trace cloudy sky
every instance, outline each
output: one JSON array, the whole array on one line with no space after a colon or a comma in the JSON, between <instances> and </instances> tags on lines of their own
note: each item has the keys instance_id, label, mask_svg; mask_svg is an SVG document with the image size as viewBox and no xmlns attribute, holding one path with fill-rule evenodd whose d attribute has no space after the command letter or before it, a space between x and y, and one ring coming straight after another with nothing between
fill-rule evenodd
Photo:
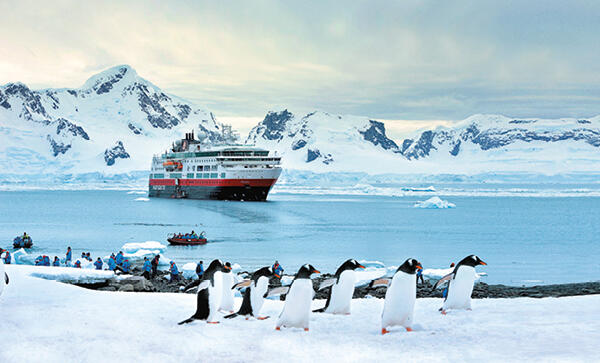
<instances>
[{"instance_id":1,"label":"cloudy sky","mask_svg":"<svg viewBox=\"0 0 600 363\"><path fill-rule=\"evenodd\" d=\"M500 113L515 117L581 117L599 114L600 96L600 1L277 1L24 1L0 0L0 84L20 80L33 88L56 87L78 87L92 74L118 64L129 64L142 76L169 92L192 100L215 112L219 118L242 123L261 118L268 110L286 108L299 113L320 109L333 113L363 115L382 120L393 120L393 127L404 128L462 119L474 113Z\"/></svg>"}]
</instances>

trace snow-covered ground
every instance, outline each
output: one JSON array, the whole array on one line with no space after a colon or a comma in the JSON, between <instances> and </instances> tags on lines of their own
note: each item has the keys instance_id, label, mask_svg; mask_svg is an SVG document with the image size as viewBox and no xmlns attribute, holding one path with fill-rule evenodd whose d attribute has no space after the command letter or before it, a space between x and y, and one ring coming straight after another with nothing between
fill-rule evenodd
<instances>
[{"instance_id":1,"label":"snow-covered ground","mask_svg":"<svg viewBox=\"0 0 600 363\"><path fill-rule=\"evenodd\" d=\"M240 362L273 360L282 361L420 361L598 361L600 357L597 347L600 336L600 296L533 299L529 298L474 300L472 311L456 311L442 317L437 311L442 299L417 299L415 313L416 331L409 333L397 329L385 336L380 335L379 320L383 301L375 298L354 300L352 316L334 316L312 313L309 333L291 329L278 332L274 330L274 318L263 321L223 320L217 326L199 322L178 327L177 322L189 317L195 309L195 294L176 294L101 292L32 277L19 266L6 266L11 281L0 300L0 330L3 340L0 362L98 362L107 360L160 362L201 361L217 361ZM267 300L263 312L275 318L282 308L282 301ZM314 301L313 307L321 307L325 301Z\"/></svg>"}]
</instances>

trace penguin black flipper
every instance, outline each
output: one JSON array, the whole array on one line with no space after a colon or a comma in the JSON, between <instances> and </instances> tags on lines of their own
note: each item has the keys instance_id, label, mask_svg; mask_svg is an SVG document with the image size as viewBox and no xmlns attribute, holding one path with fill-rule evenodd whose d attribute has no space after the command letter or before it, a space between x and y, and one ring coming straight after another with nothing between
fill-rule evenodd
<instances>
[{"instance_id":1,"label":"penguin black flipper","mask_svg":"<svg viewBox=\"0 0 600 363\"><path fill-rule=\"evenodd\" d=\"M446 275L436 282L432 289L433 290L437 289L440 285L447 281L449 281L448 282L454 278L454 272L451 273Z\"/></svg>"},{"instance_id":2,"label":"penguin black flipper","mask_svg":"<svg viewBox=\"0 0 600 363\"><path fill-rule=\"evenodd\" d=\"M340 278L332 278L322 281L320 284L318 290L321 290L334 285L334 284L338 283L339 279Z\"/></svg>"},{"instance_id":3,"label":"penguin black flipper","mask_svg":"<svg viewBox=\"0 0 600 363\"><path fill-rule=\"evenodd\" d=\"M332 286L329 290L327 299L326 303L324 307L319 309L313 310L314 313L320 313L325 312L325 311L328 307L330 303L332 292L333 287Z\"/></svg>"},{"instance_id":4,"label":"penguin black flipper","mask_svg":"<svg viewBox=\"0 0 600 363\"><path fill-rule=\"evenodd\" d=\"M5 276L5 283L8 284L9 284L9 278L6 272L5 274L4 272Z\"/></svg>"},{"instance_id":5,"label":"penguin black flipper","mask_svg":"<svg viewBox=\"0 0 600 363\"><path fill-rule=\"evenodd\" d=\"M269 290L264 296L266 298L272 297L273 296L284 295L288 293L290 288L289 286L283 286L281 287L277 287Z\"/></svg>"},{"instance_id":6,"label":"penguin black flipper","mask_svg":"<svg viewBox=\"0 0 600 363\"><path fill-rule=\"evenodd\" d=\"M186 292L196 287L197 286L199 286L202 281L203 280L196 280L191 283L185 286L183 292Z\"/></svg>"}]
</instances>

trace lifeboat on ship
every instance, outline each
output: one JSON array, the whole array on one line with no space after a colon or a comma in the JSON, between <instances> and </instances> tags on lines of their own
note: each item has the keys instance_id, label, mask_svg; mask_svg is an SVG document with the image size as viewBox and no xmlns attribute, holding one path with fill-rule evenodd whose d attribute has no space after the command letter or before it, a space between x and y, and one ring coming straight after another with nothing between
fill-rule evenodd
<instances>
[{"instance_id":1,"label":"lifeboat on ship","mask_svg":"<svg viewBox=\"0 0 600 363\"><path fill-rule=\"evenodd\" d=\"M164 162L162 163L163 167L165 167L168 171L181 170L183 169L183 166L181 162L179 161L170 161L172 160Z\"/></svg>"},{"instance_id":2,"label":"lifeboat on ship","mask_svg":"<svg viewBox=\"0 0 600 363\"><path fill-rule=\"evenodd\" d=\"M186 246L203 245L208 242L205 236L205 231L199 234L201 235L193 234L173 234L168 236L167 240L169 244Z\"/></svg>"}]
</instances>

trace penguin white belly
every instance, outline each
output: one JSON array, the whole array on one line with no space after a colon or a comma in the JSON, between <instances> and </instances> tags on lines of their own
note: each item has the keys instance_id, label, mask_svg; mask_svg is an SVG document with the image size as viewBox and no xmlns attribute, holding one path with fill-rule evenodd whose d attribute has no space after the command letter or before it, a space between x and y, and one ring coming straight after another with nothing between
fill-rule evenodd
<instances>
[{"instance_id":1,"label":"penguin white belly","mask_svg":"<svg viewBox=\"0 0 600 363\"><path fill-rule=\"evenodd\" d=\"M443 305L443 310L454 309L471 309L471 295L473 290L473 286L476 279L476 273L474 268L469 266L460 266L456 273L455 277L450 281L447 298Z\"/></svg>"},{"instance_id":2,"label":"penguin white belly","mask_svg":"<svg viewBox=\"0 0 600 363\"><path fill-rule=\"evenodd\" d=\"M209 297L208 301L209 305L209 314L207 320L209 322L214 322L218 321L218 311L221 304L222 296L222 272L216 272L213 277L214 283L214 287L212 284L208 286Z\"/></svg>"},{"instance_id":3,"label":"penguin white belly","mask_svg":"<svg viewBox=\"0 0 600 363\"><path fill-rule=\"evenodd\" d=\"M233 273L229 272L230 273L222 273L222 297L220 305L220 309L226 311L233 311L234 307L234 291L232 287L234 283L234 278Z\"/></svg>"},{"instance_id":4,"label":"penguin white belly","mask_svg":"<svg viewBox=\"0 0 600 363\"><path fill-rule=\"evenodd\" d=\"M281 313L277 322L277 326L308 328L309 326L309 318L311 310L311 304L314 292L312 282L310 279L297 279L292 284L286 298L282 313Z\"/></svg>"},{"instance_id":5,"label":"penguin white belly","mask_svg":"<svg viewBox=\"0 0 600 363\"><path fill-rule=\"evenodd\" d=\"M382 329L394 326L402 326L406 328L411 328L413 321L413 316L416 297L416 274L409 274L399 271L394 276L391 283L386 292L382 317Z\"/></svg>"},{"instance_id":6,"label":"penguin white belly","mask_svg":"<svg viewBox=\"0 0 600 363\"><path fill-rule=\"evenodd\" d=\"M5 281L6 276L5 273L4 263L0 260L0 296L1 296L5 287L6 282Z\"/></svg>"},{"instance_id":7,"label":"penguin white belly","mask_svg":"<svg viewBox=\"0 0 600 363\"><path fill-rule=\"evenodd\" d=\"M356 278L354 270L346 270L341 273L338 282L331 287L331 297L327 308L325 312L333 314L350 314L351 306L351 302L354 291Z\"/></svg>"},{"instance_id":8,"label":"penguin white belly","mask_svg":"<svg viewBox=\"0 0 600 363\"><path fill-rule=\"evenodd\" d=\"M264 296L268 290L269 278L262 276L256 281L256 285L251 287L250 294L250 299L252 310L252 315L255 317L259 317L260 311L263 305L264 301Z\"/></svg>"}]
</instances>

